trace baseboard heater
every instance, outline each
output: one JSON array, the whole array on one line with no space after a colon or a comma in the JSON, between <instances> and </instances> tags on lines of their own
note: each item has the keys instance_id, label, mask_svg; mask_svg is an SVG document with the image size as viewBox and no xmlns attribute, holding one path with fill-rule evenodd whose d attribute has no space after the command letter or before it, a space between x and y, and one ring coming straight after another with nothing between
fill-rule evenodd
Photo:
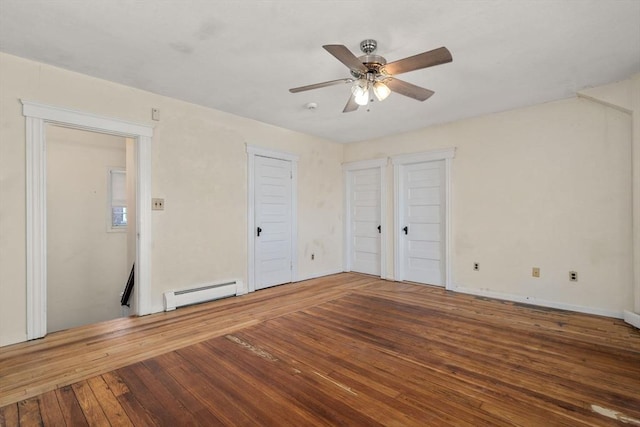
<instances>
[{"instance_id":1,"label":"baseboard heater","mask_svg":"<svg viewBox=\"0 0 640 427\"><path fill-rule=\"evenodd\" d=\"M170 311L180 307L201 303L231 296L237 295L239 289L242 289L242 282L239 280L225 282L205 285L189 289L164 292L164 299L165 311Z\"/></svg>"}]
</instances>

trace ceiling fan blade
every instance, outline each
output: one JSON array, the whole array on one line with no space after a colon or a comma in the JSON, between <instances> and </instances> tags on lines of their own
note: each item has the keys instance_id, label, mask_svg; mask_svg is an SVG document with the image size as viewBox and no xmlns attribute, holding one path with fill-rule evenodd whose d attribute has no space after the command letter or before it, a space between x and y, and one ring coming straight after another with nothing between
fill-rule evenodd
<instances>
[{"instance_id":1,"label":"ceiling fan blade","mask_svg":"<svg viewBox=\"0 0 640 427\"><path fill-rule=\"evenodd\" d=\"M323 48L326 50L351 70L358 71L365 74L368 70L363 64L346 46L342 45L323 45Z\"/></svg>"},{"instance_id":2,"label":"ceiling fan blade","mask_svg":"<svg viewBox=\"0 0 640 427\"><path fill-rule=\"evenodd\" d=\"M419 54L396 61L387 64L383 67L382 72L389 75L395 75L407 72L442 64L452 62L452 55L446 47L440 47L440 48Z\"/></svg>"},{"instance_id":3,"label":"ceiling fan blade","mask_svg":"<svg viewBox=\"0 0 640 427\"><path fill-rule=\"evenodd\" d=\"M395 78L388 78L382 82L392 91L400 94L420 101L424 101L433 95L435 92L412 84Z\"/></svg>"},{"instance_id":4,"label":"ceiling fan blade","mask_svg":"<svg viewBox=\"0 0 640 427\"><path fill-rule=\"evenodd\" d=\"M288 89L292 93L296 93L309 90L340 84L345 83L352 83L354 79L349 78L339 79L320 83L304 86Z\"/></svg>"},{"instance_id":5,"label":"ceiling fan blade","mask_svg":"<svg viewBox=\"0 0 640 427\"><path fill-rule=\"evenodd\" d=\"M352 94L349 99L343 111L343 113L351 112L357 110L359 106L355 101L355 96Z\"/></svg>"}]
</instances>

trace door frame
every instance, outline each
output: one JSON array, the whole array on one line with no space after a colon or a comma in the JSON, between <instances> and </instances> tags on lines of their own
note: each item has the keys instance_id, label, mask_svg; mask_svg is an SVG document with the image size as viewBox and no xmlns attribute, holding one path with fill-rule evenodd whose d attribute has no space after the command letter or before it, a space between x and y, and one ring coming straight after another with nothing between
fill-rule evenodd
<instances>
[{"instance_id":1,"label":"door frame","mask_svg":"<svg viewBox=\"0 0 640 427\"><path fill-rule=\"evenodd\" d=\"M21 99L23 113L26 121L26 290L27 312L27 341L46 336L47 304L47 247L46 172L46 125L51 124L59 126L132 138L136 141L136 212L137 238L135 282L133 312L139 316L151 313L151 149L153 133L153 127L89 113L37 103Z\"/></svg>"},{"instance_id":2,"label":"door frame","mask_svg":"<svg viewBox=\"0 0 640 427\"><path fill-rule=\"evenodd\" d=\"M412 164L444 160L445 169L444 173L445 215L445 231L444 242L445 248L444 252L445 260L445 289L452 290L453 286L451 273L452 269L451 252L451 231L452 227L451 220L451 174L452 160L455 156L456 147L423 152L399 155L390 157L394 168L394 279L401 282L404 278L404 267L403 258L404 252L402 243L401 226L400 220L405 207L403 174L405 166Z\"/></svg>"},{"instance_id":3,"label":"door frame","mask_svg":"<svg viewBox=\"0 0 640 427\"><path fill-rule=\"evenodd\" d=\"M297 196L298 164L299 156L291 153L278 151L252 145L246 143L247 161L247 204L248 208L247 215L247 246L248 250L247 263L247 287L237 294L242 294L255 291L256 276L255 278L255 240L254 236L255 228L255 157L258 156L287 161L291 162L292 177L291 188L291 261L292 262L291 277L292 283L298 280L298 265L297 242L298 238L297 229L297 224L298 220L297 209L298 201Z\"/></svg>"},{"instance_id":4,"label":"door frame","mask_svg":"<svg viewBox=\"0 0 640 427\"><path fill-rule=\"evenodd\" d=\"M386 158L367 160L342 163L344 187L344 216L345 220L344 224L343 245L344 249L343 260L343 271L347 272L351 271L351 252L352 248L351 229L351 183L350 177L352 172L362 170L380 168L380 222L381 228L380 239L380 278L387 279L386 268L387 225L386 214L386 175L388 159Z\"/></svg>"}]
</instances>

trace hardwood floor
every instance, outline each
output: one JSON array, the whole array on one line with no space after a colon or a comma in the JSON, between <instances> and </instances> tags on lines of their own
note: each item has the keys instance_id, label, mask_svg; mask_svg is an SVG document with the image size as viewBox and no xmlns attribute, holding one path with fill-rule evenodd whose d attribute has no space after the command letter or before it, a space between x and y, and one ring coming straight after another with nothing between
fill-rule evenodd
<instances>
[{"instance_id":1,"label":"hardwood floor","mask_svg":"<svg viewBox=\"0 0 640 427\"><path fill-rule=\"evenodd\" d=\"M276 425L404 425L408 426L453 425L640 425L640 333L619 320L540 308L446 292L439 288L383 281L364 275L345 273L146 317L122 319L53 334L43 339L0 349L0 425Z\"/></svg>"}]
</instances>

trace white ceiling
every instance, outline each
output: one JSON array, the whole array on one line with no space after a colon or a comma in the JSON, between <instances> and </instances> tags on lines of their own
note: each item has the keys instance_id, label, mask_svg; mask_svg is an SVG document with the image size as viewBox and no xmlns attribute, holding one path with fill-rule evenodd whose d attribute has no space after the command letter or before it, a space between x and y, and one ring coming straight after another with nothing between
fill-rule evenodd
<instances>
[{"instance_id":1,"label":"white ceiling","mask_svg":"<svg viewBox=\"0 0 640 427\"><path fill-rule=\"evenodd\" d=\"M237 0L0 0L0 51L38 61L339 142L360 141L413 130L436 124L573 96L577 90L623 79L640 71L640 0L499 0L367 1L289 0L271 1ZM295 94L288 93L288 88L348 77L348 69L320 47L324 44L343 44L359 56L359 42L368 37L378 40L378 54L391 61L446 45L452 54L454 62L401 75L401 79L436 91L434 96L422 103L397 94L353 113L341 113L350 93L347 84ZM313 112L303 106L311 101L319 105Z\"/></svg>"}]
</instances>

